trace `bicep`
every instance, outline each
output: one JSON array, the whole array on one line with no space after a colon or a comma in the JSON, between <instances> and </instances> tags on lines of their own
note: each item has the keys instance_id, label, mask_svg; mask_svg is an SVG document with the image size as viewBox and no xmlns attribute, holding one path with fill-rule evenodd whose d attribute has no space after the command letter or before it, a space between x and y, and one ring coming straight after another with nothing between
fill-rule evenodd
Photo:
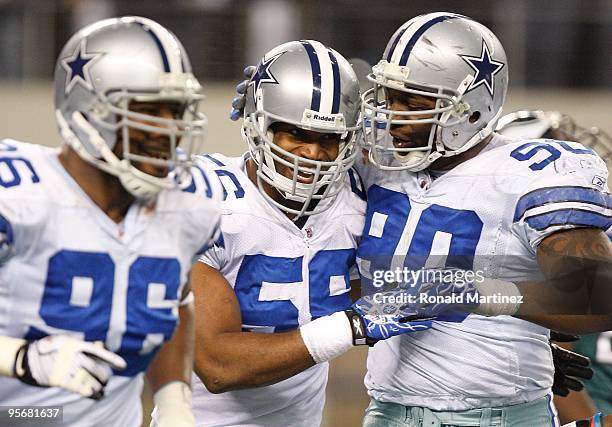
<instances>
[{"instance_id":1,"label":"bicep","mask_svg":"<svg viewBox=\"0 0 612 427\"><path fill-rule=\"evenodd\" d=\"M543 239L537 247L537 260L541 270L547 279L561 277L565 275L590 266L603 266L612 262L612 245L609 238L602 230L589 228L581 228L556 232Z\"/></svg>"},{"instance_id":2,"label":"bicep","mask_svg":"<svg viewBox=\"0 0 612 427\"><path fill-rule=\"evenodd\" d=\"M195 299L196 321L196 337L204 337L226 332L241 332L241 318L239 305L235 293L223 275L216 269L202 262L197 262L192 269L190 282Z\"/></svg>"},{"instance_id":3,"label":"bicep","mask_svg":"<svg viewBox=\"0 0 612 427\"><path fill-rule=\"evenodd\" d=\"M561 315L567 319L571 315L588 315L590 323L598 326L591 331L601 330L609 325L612 318L609 313L609 308L612 304L612 292L610 288L612 281L612 245L609 239L602 230L587 228L583 228L556 232L545 238L537 248L537 260L546 280L537 286L539 290L534 294L553 303L553 310L545 310L546 313Z\"/></svg>"}]
</instances>

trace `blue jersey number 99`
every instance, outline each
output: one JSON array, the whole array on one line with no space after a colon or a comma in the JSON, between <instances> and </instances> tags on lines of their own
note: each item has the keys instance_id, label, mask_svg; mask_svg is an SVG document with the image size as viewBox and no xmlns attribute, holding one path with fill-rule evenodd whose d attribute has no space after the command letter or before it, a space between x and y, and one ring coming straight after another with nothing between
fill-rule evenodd
<instances>
[{"instance_id":1,"label":"blue jersey number 99","mask_svg":"<svg viewBox=\"0 0 612 427\"><path fill-rule=\"evenodd\" d=\"M117 371L118 375L131 376L145 370L161 344L172 337L177 321L176 304L180 282L180 263L174 258L138 257L131 265L127 274L127 289L119 289L115 280L115 263L107 253L61 250L50 258L44 292L39 312L48 327L84 333L84 339L89 341L100 340L105 341L108 347L126 359L128 366L124 371ZM38 338L46 333L31 327L27 339Z\"/></svg>"}]
</instances>

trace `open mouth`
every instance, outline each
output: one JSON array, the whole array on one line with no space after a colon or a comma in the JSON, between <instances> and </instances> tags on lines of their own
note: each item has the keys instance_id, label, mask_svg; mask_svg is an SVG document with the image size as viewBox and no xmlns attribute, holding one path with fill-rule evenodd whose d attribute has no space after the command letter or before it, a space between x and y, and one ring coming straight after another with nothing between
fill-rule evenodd
<instances>
[{"instance_id":1,"label":"open mouth","mask_svg":"<svg viewBox=\"0 0 612 427\"><path fill-rule=\"evenodd\" d=\"M399 138L393 138L393 146L396 148L417 148L419 145L411 141L398 139Z\"/></svg>"},{"instance_id":2,"label":"open mouth","mask_svg":"<svg viewBox=\"0 0 612 427\"><path fill-rule=\"evenodd\" d=\"M150 154L150 157L161 160L166 160L166 161L170 159L170 153L153 153L155 154Z\"/></svg>"},{"instance_id":3,"label":"open mouth","mask_svg":"<svg viewBox=\"0 0 612 427\"><path fill-rule=\"evenodd\" d=\"M303 172L297 175L297 180L299 183L306 184L312 184L314 181L314 174L310 173Z\"/></svg>"}]
</instances>

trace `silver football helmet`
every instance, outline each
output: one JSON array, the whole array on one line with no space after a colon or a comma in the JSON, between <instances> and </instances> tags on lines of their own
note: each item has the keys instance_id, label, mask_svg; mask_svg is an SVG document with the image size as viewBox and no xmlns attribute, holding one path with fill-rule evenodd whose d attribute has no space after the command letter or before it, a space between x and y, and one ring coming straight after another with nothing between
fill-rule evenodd
<instances>
[{"instance_id":1,"label":"silver football helmet","mask_svg":"<svg viewBox=\"0 0 612 427\"><path fill-rule=\"evenodd\" d=\"M281 210L301 216L321 212L329 207L340 190L348 170L354 162L357 152L354 144L356 132L360 129L358 122L360 109L359 82L349 62L337 52L312 39L285 43L265 54L248 84L242 133L249 146L252 157L257 165L258 184L263 195ZM287 123L303 129L323 133L341 134L339 154L333 161L318 161L295 155L274 143L271 125L278 122ZM302 206L301 210L292 209L273 200L261 186L265 182L275 188L285 199L300 202ZM287 177L276 171L280 163L292 169L292 178ZM309 177L310 183L304 183L299 177Z\"/></svg>"},{"instance_id":2,"label":"silver football helmet","mask_svg":"<svg viewBox=\"0 0 612 427\"><path fill-rule=\"evenodd\" d=\"M585 128L576 124L573 118L568 115L557 111L523 110L507 114L499 120L496 132L515 139L546 138L579 142L586 146L593 148L602 158L606 163L609 169L612 167L612 139L609 134L596 127Z\"/></svg>"},{"instance_id":3,"label":"silver football helmet","mask_svg":"<svg viewBox=\"0 0 612 427\"><path fill-rule=\"evenodd\" d=\"M99 21L80 30L66 43L59 56L55 70L55 97L56 117L62 137L82 158L106 172L118 177L125 188L138 199L153 200L162 188L177 188L188 166L190 154L196 150L204 134L206 118L196 110L202 97L200 84L192 74L190 63L185 50L176 36L154 21L139 17L123 17ZM157 133L170 141L170 158L155 158L130 151L129 129ZM169 102L179 104L182 117L166 118L129 110L131 102ZM135 162L165 166L173 171L164 178L145 173L135 166ZM123 145L122 154L118 156L112 151L120 141ZM176 153L180 141L182 154Z\"/></svg>"},{"instance_id":4,"label":"silver football helmet","mask_svg":"<svg viewBox=\"0 0 612 427\"><path fill-rule=\"evenodd\" d=\"M380 62L372 68L372 73L367 77L375 86L362 95L362 104L365 148L369 150L370 161L381 169L403 169L418 171L426 168L440 157L454 156L467 150L491 134L502 111L508 84L508 70L506 56L502 45L493 33L483 25L467 17L451 13L430 13L410 19L396 31L389 41ZM393 125L406 125L431 124L427 146L407 147L394 147L390 131ZM388 88L435 99L435 108L426 110L397 111L387 108L385 94Z\"/></svg>"}]
</instances>

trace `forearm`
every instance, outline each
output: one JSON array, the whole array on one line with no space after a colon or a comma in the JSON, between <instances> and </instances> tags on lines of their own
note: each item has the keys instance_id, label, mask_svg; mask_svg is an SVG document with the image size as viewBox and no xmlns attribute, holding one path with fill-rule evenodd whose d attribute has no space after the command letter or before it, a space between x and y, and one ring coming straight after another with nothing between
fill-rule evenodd
<instances>
[{"instance_id":1,"label":"forearm","mask_svg":"<svg viewBox=\"0 0 612 427\"><path fill-rule=\"evenodd\" d=\"M239 389L256 387L275 383L291 377L307 369L315 364L306 347L299 330L287 332L271 334L247 332L229 332L216 334L213 339L206 339L198 340L198 351L195 358L195 372L203 380L209 391L216 393Z\"/></svg>"},{"instance_id":2,"label":"forearm","mask_svg":"<svg viewBox=\"0 0 612 427\"><path fill-rule=\"evenodd\" d=\"M522 302L517 313L516 317L559 331L578 335L604 331L612 329L612 310L605 311L590 302L595 297L591 294L594 289L612 284L594 283L579 283L573 290L554 280L548 280L536 283L522 283L516 284L522 296Z\"/></svg>"},{"instance_id":3,"label":"forearm","mask_svg":"<svg viewBox=\"0 0 612 427\"><path fill-rule=\"evenodd\" d=\"M195 330L194 323L194 311L193 302L179 307L179 324L172 339L164 344L147 370L147 378L154 393L165 385L175 381L180 381L190 385L193 365L194 341Z\"/></svg>"},{"instance_id":4,"label":"forearm","mask_svg":"<svg viewBox=\"0 0 612 427\"><path fill-rule=\"evenodd\" d=\"M566 397L554 396L554 404L558 411L559 419L562 425L575 420L583 419L587 419L593 415L597 410L595 406L585 390L579 392L573 391Z\"/></svg>"},{"instance_id":5,"label":"forearm","mask_svg":"<svg viewBox=\"0 0 612 427\"><path fill-rule=\"evenodd\" d=\"M595 286L590 287L578 285L578 290L574 292L569 292L567 287L563 288L553 280L546 280L538 282L528 282L514 283L496 279L486 279L474 284L481 300L477 307L472 309L474 313L487 316L510 315L552 329L571 334L584 334L604 331L612 329L612 309L605 310L589 302L594 297L590 293Z\"/></svg>"},{"instance_id":6,"label":"forearm","mask_svg":"<svg viewBox=\"0 0 612 427\"><path fill-rule=\"evenodd\" d=\"M612 329L612 316L606 315L545 315L529 314L523 315L517 314L515 317L555 330L566 333L581 335L610 330Z\"/></svg>"},{"instance_id":7,"label":"forearm","mask_svg":"<svg viewBox=\"0 0 612 427\"><path fill-rule=\"evenodd\" d=\"M523 297L523 301L516 316L556 330L580 334L610 330L612 326L612 246L609 239L602 231L593 229L577 229L554 233L543 240L537 248L538 263L546 279L542 281L521 283L517 285Z\"/></svg>"}]
</instances>

